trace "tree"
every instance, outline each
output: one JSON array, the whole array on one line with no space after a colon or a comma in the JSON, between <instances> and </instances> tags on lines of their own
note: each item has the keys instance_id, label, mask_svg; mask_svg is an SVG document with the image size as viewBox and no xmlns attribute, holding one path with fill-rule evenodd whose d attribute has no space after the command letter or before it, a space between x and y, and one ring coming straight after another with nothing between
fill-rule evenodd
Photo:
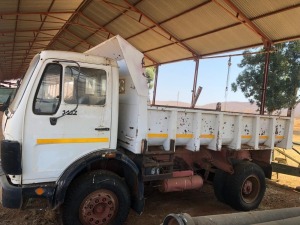
<instances>
[{"instance_id":1,"label":"tree","mask_svg":"<svg viewBox=\"0 0 300 225\"><path fill-rule=\"evenodd\" d=\"M147 79L148 87L150 89L154 88L153 87L153 82L155 74L156 69L154 68L156 67L147 67L145 70L145 75Z\"/></svg>"},{"instance_id":2,"label":"tree","mask_svg":"<svg viewBox=\"0 0 300 225\"><path fill-rule=\"evenodd\" d=\"M276 45L275 48L278 50L270 54L270 59L266 97L266 103L265 107L269 114L277 110L281 110L283 108L289 108L294 107L298 102L297 92L300 85L300 41L293 42L289 42ZM261 91L263 80L265 56L261 54L252 55L248 49L244 54L242 61L238 66L245 69L239 74L236 80L231 86L233 91L236 92L239 87L244 94L244 96L252 103L256 103L260 108L260 103L262 91ZM259 51L265 51L262 47Z\"/></svg>"}]
</instances>

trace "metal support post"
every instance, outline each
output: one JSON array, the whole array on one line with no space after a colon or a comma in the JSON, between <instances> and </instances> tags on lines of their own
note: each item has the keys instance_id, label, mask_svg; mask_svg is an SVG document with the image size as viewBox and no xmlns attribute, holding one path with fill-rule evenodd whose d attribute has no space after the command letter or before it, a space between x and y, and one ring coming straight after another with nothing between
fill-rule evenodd
<instances>
[{"instance_id":1,"label":"metal support post","mask_svg":"<svg viewBox=\"0 0 300 225\"><path fill-rule=\"evenodd\" d=\"M156 95L157 85L158 79L159 65L156 65L155 76L154 82L153 93L152 105L155 105L156 104L155 100L156 102Z\"/></svg>"},{"instance_id":2,"label":"metal support post","mask_svg":"<svg viewBox=\"0 0 300 225\"><path fill-rule=\"evenodd\" d=\"M196 94L196 90L197 84L198 73L199 63L199 59L196 59L195 62L195 67L194 80L192 94L191 108L194 108L195 106L202 89L202 88L199 87Z\"/></svg>"},{"instance_id":3,"label":"metal support post","mask_svg":"<svg viewBox=\"0 0 300 225\"><path fill-rule=\"evenodd\" d=\"M267 42L266 47L267 52L265 56L265 61L264 74L262 88L261 102L260 109L260 114L263 115L264 113L266 99L266 95L268 79L269 64L270 60L270 50L271 44Z\"/></svg>"}]
</instances>

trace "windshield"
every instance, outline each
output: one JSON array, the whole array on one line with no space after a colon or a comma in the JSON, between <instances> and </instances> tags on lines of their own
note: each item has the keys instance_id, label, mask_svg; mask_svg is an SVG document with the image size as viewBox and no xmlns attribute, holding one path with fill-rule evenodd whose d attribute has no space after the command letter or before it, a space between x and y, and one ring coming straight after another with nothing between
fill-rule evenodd
<instances>
[{"instance_id":1,"label":"windshield","mask_svg":"<svg viewBox=\"0 0 300 225\"><path fill-rule=\"evenodd\" d=\"M32 60L26 73L24 77L21 82L21 84L18 89L10 106L9 107L10 111L12 112L16 111L17 108L22 98L28 84L32 75L33 71L34 71L37 64L40 58L40 56L38 53Z\"/></svg>"}]
</instances>

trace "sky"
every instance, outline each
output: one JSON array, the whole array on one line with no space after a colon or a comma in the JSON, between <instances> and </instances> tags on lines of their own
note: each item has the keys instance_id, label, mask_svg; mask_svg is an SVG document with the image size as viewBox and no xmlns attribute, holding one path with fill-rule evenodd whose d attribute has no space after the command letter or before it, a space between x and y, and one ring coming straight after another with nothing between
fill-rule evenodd
<instances>
[{"instance_id":1,"label":"sky","mask_svg":"<svg viewBox=\"0 0 300 225\"><path fill-rule=\"evenodd\" d=\"M157 90L156 101L177 101L190 103L191 101L195 67L195 61L189 60L190 61L185 61L161 65L159 69ZM197 103L198 106L219 102L225 102L225 92L228 69L228 57L223 58L205 59L200 60L198 74L198 86L202 86L203 88ZM234 101L246 102L248 101L240 90L234 93L231 89L231 83L235 82L236 78L243 69L238 67L238 65L242 60L242 56L234 56L230 59L232 64L230 70L228 90L227 98L227 102ZM229 54L236 54L242 52L233 52ZM150 92L152 100L152 89Z\"/></svg>"}]
</instances>

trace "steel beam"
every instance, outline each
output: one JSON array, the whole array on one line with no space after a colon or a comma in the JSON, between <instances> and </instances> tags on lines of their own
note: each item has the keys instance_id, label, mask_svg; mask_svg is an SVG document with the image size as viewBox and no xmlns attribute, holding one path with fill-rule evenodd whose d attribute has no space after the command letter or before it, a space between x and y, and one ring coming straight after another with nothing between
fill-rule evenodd
<instances>
[{"instance_id":1,"label":"steel beam","mask_svg":"<svg viewBox=\"0 0 300 225\"><path fill-rule=\"evenodd\" d=\"M239 22L232 24L213 30L207 32L183 39L180 41L184 42L197 38L205 36L222 31L237 26L241 24L241 21ZM282 12L300 7L300 4L296 4L296 5L283 8L277 10L269 13L252 18L251 21L253 23L252 21L259 19L264 18L268 16L274 15ZM173 45L175 43L171 43L166 45L151 49L144 51L144 53L145 53L156 50ZM248 46L245 46L245 47L233 49L212 53L210 53L210 55L214 54L218 54L230 51L239 50L245 48L249 47ZM296 37L292 37L287 40L285 39L273 41L277 43L280 42L295 40L300 38L300 36L294 36ZM255 47L260 45L251 45L250 47ZM137 35L133 35L129 37L128 36L128 40L130 38ZM166 22L166 20L164 21L159 24L162 24ZM139 34L143 33L141 32L137 33ZM167 20L168 22L170 19ZM188 58L191 59L193 58Z\"/></svg>"},{"instance_id":2,"label":"steel beam","mask_svg":"<svg viewBox=\"0 0 300 225\"><path fill-rule=\"evenodd\" d=\"M22 44L26 44L32 42L32 40L22 41L15 41L15 39L14 37L14 41L10 42L0 42L0 45L7 45ZM37 42L41 42L50 41L52 40L49 38L45 39L41 39L35 41Z\"/></svg>"},{"instance_id":3,"label":"steel beam","mask_svg":"<svg viewBox=\"0 0 300 225\"><path fill-rule=\"evenodd\" d=\"M13 33L11 34L17 33L32 32L34 32L39 33L40 31L44 32L49 31L57 31L60 29L52 29L54 28L49 29L45 28L47 29L37 29L39 30L34 29L18 30L8 30L0 31L0 34L9 34Z\"/></svg>"},{"instance_id":4,"label":"steel beam","mask_svg":"<svg viewBox=\"0 0 300 225\"><path fill-rule=\"evenodd\" d=\"M13 46L11 56L11 67L14 65L12 64L14 60L14 56L15 44L16 36L16 32L14 34L13 41ZM19 17L17 14L16 18L17 20L15 22L15 29L14 27L15 31L16 31L18 26L18 17ZM17 12L21 11L19 10L20 8L20 0L18 0L17 7Z\"/></svg>"},{"instance_id":5,"label":"steel beam","mask_svg":"<svg viewBox=\"0 0 300 225\"><path fill-rule=\"evenodd\" d=\"M8 12L10 13L2 12L1 11L0 16L6 16L23 15L47 15L64 14L72 14L75 12L71 11L63 11L45 12L46 11L35 12L31 11L33 12Z\"/></svg>"},{"instance_id":6,"label":"steel beam","mask_svg":"<svg viewBox=\"0 0 300 225\"><path fill-rule=\"evenodd\" d=\"M154 83L153 92L153 96L152 103L150 104L155 105L156 103L156 97L157 85L158 79L159 65L156 65L155 76Z\"/></svg>"},{"instance_id":7,"label":"steel beam","mask_svg":"<svg viewBox=\"0 0 300 225\"><path fill-rule=\"evenodd\" d=\"M69 50L72 50L73 49L80 44L84 42L85 43L89 45L89 46L93 45L82 38L70 31L71 30L65 29L65 33L66 32L70 34L81 41L80 42L78 45L78 43L77 41L75 47L73 47Z\"/></svg>"},{"instance_id":8,"label":"steel beam","mask_svg":"<svg viewBox=\"0 0 300 225\"><path fill-rule=\"evenodd\" d=\"M31 42L29 43L31 43L29 48L28 53L30 52L33 45L35 44L38 34L37 34L34 36L34 40ZM48 8L47 12L51 12L50 11L55 2L55 0L51 0L53 1L51 2L49 7ZM39 30L40 32L42 28L47 17L46 15L43 20L39 28ZM25 62L28 57L28 55L26 55L24 59L24 62ZM21 68L22 68L23 64L25 63L23 63L18 67Z\"/></svg>"},{"instance_id":9,"label":"steel beam","mask_svg":"<svg viewBox=\"0 0 300 225\"><path fill-rule=\"evenodd\" d=\"M197 83L198 75L199 63L199 59L196 59L195 61L195 65L194 80L193 84L192 95L191 108L194 108L196 104L196 99L199 99L196 96L196 91Z\"/></svg>"},{"instance_id":10,"label":"steel beam","mask_svg":"<svg viewBox=\"0 0 300 225\"><path fill-rule=\"evenodd\" d=\"M270 60L270 51L271 45L269 42L266 47L267 53L265 55L265 63L263 79L262 90L261 97L260 114L263 115L264 115L265 105L266 99L266 95L268 79L269 64Z\"/></svg>"},{"instance_id":11,"label":"steel beam","mask_svg":"<svg viewBox=\"0 0 300 225\"><path fill-rule=\"evenodd\" d=\"M236 15L234 15L230 12L222 5L217 1L219 0L213 0L216 4L222 8L228 13L238 20L247 27L247 28L261 37L264 43L267 42L272 43L272 40L257 26L238 8L235 4L230 1L232 0L224 0L224 1L232 10L236 12ZM242 19L241 21L239 18L240 16Z\"/></svg>"},{"instance_id":12,"label":"steel beam","mask_svg":"<svg viewBox=\"0 0 300 225\"><path fill-rule=\"evenodd\" d=\"M69 18L67 23L63 25L53 39L49 44L47 48L47 49L51 48L51 46L63 32L69 25L68 23L74 19L77 14L78 13L89 5L92 1L93 0L84 0L80 5L72 14L70 18Z\"/></svg>"},{"instance_id":13,"label":"steel beam","mask_svg":"<svg viewBox=\"0 0 300 225\"><path fill-rule=\"evenodd\" d=\"M201 55L200 59L213 55L221 54L226 53L231 51L235 51L251 48L257 47L262 45L260 43L258 44L250 45L237 48L235 48L227 50L216 52L214 52L206 54ZM162 62L158 63L161 65L162 65L170 63L179 62L185 60L193 60L196 58L190 57L186 57L184 58L170 61ZM149 66L155 66L155 64L151 65L146 65Z\"/></svg>"},{"instance_id":14,"label":"steel beam","mask_svg":"<svg viewBox=\"0 0 300 225\"><path fill-rule=\"evenodd\" d=\"M110 37L111 33L105 28L94 21L84 14L82 13L84 12L80 12L79 15L80 16L81 16L97 27L88 37L83 39L84 38L80 38L81 40L81 41L70 49L71 50L75 49L78 46L84 42L88 44L90 46L94 46L86 41L86 40L93 36L94 34L95 36L97 32L105 32L109 35L107 36Z\"/></svg>"},{"instance_id":15,"label":"steel beam","mask_svg":"<svg viewBox=\"0 0 300 225\"><path fill-rule=\"evenodd\" d=\"M125 8L123 12L122 12L118 15L103 25L103 27L107 26L108 25L120 17L126 12L130 10L131 9ZM135 6L144 1L145 0L139 0L139 1L133 4Z\"/></svg>"},{"instance_id":16,"label":"steel beam","mask_svg":"<svg viewBox=\"0 0 300 225\"><path fill-rule=\"evenodd\" d=\"M190 12L200 8L212 2L212 0L208 0L208 1L201 3L195 6L180 13L169 18L157 23L157 24L162 25L167 22L179 17ZM146 29L138 33L128 37L127 39L129 39L141 34L149 30L150 29ZM152 28L151 29L155 28L156 26L154 25L150 27Z\"/></svg>"},{"instance_id":17,"label":"steel beam","mask_svg":"<svg viewBox=\"0 0 300 225\"><path fill-rule=\"evenodd\" d=\"M300 39L300 35L296 35L298 36L292 36L288 38L282 39L278 39L273 42L275 43L280 43L290 41L294 41Z\"/></svg>"},{"instance_id":18,"label":"steel beam","mask_svg":"<svg viewBox=\"0 0 300 225\"><path fill-rule=\"evenodd\" d=\"M188 51L195 57L198 57L198 54L180 40L174 36L168 31L161 26L156 22L146 15L135 6L128 1L127 0L123 0L128 6L129 8L134 10L137 13L144 17L152 23L157 27L168 35L170 36L168 37L167 37L156 31L150 25L150 27L147 25L141 22L139 18L139 20L137 20L131 16L125 13L122 14L132 19L146 27L147 27L148 30L152 30L152 31L174 43ZM109 3L112 3L105 0L104 2L106 3L113 8L117 10L120 10L114 6L113 6ZM173 41L174 40L176 41Z\"/></svg>"},{"instance_id":19,"label":"steel beam","mask_svg":"<svg viewBox=\"0 0 300 225\"><path fill-rule=\"evenodd\" d=\"M28 51L28 48L21 48L17 47L19 48L14 50L16 51L14 52L19 51ZM3 50L4 47L1 47L1 52L6 53L12 52L11 48L8 50ZM44 49L41 47L33 47L32 50L40 49Z\"/></svg>"},{"instance_id":20,"label":"steel beam","mask_svg":"<svg viewBox=\"0 0 300 225\"><path fill-rule=\"evenodd\" d=\"M99 32L100 30L100 29L108 33L108 35L107 40L110 36L110 35L114 36L116 35L111 32L106 28L100 25L87 16L83 14L80 14L86 19L92 23L99 27ZM154 63L156 66L157 62L146 54L144 54L144 56Z\"/></svg>"},{"instance_id":21,"label":"steel beam","mask_svg":"<svg viewBox=\"0 0 300 225\"><path fill-rule=\"evenodd\" d=\"M287 11L295 9L300 7L300 3L290 6L285 7L271 12L264 14L263 14L252 19L253 20L264 18L269 16L273 15Z\"/></svg>"},{"instance_id":22,"label":"steel beam","mask_svg":"<svg viewBox=\"0 0 300 225\"><path fill-rule=\"evenodd\" d=\"M123 0L129 7L133 9L148 20L150 21L157 27L170 36L168 39L171 41L173 40L171 39L175 40L176 44L179 46L184 48L192 54L195 58L200 56L196 52L187 45L177 38L167 30L164 28L159 24L155 21L146 15L140 10L135 6L132 4L127 0ZM157 33L153 28L148 28L150 29ZM168 38L164 36L164 35L162 36L166 38ZM139 20L138 22L140 22L142 24Z\"/></svg>"},{"instance_id":23,"label":"steel beam","mask_svg":"<svg viewBox=\"0 0 300 225\"><path fill-rule=\"evenodd\" d=\"M1 20L8 21L20 21L25 22L29 22L33 23L31 22L36 22L41 23L41 21L40 20L28 19L21 19L19 18L13 19L9 19L1 18ZM50 21L46 21L45 23L54 24L65 24L66 22L66 20L62 20L61 22ZM18 17L18 15L16 16Z\"/></svg>"},{"instance_id":24,"label":"steel beam","mask_svg":"<svg viewBox=\"0 0 300 225\"><path fill-rule=\"evenodd\" d=\"M205 36L222 31L237 26L241 24L241 22L237 22L237 23L232 24L213 30L207 32L183 39L180 41L184 42L197 38ZM274 15L282 12L300 7L300 4L296 4L296 5L283 8L277 10L269 13L252 18L251 21L253 21L259 19L264 18L268 16ZM215 54L220 54L225 52L239 50L245 48L252 47L256 47L260 45L250 45L252 46L247 46L240 48L231 49L229 50L212 53L208 54L210 55ZM300 36L293 36L295 37L291 37L288 39L283 39L275 40L274 43L277 43L282 42L295 40L300 38ZM173 45L175 43L171 43L166 45L151 49L144 51L145 53L160 49L166 47ZM191 59L193 58L189 58L187 59ZM165 22L160 22L163 23Z\"/></svg>"},{"instance_id":25,"label":"steel beam","mask_svg":"<svg viewBox=\"0 0 300 225\"><path fill-rule=\"evenodd\" d=\"M300 177L300 168L298 167L291 166L278 163L274 162L271 162L272 168L272 172L274 172L284 174L290 175L292 176L296 176Z\"/></svg>"}]
</instances>

